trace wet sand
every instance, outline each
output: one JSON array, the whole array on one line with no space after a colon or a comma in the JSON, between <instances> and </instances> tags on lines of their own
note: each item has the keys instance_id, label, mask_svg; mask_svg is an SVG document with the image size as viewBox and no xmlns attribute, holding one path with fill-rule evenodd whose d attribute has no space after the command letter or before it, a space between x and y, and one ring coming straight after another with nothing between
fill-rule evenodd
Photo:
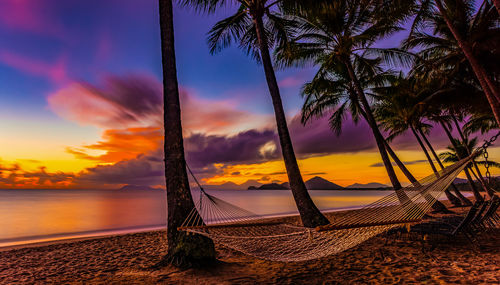
<instances>
[{"instance_id":1,"label":"wet sand","mask_svg":"<svg viewBox=\"0 0 500 285\"><path fill-rule=\"evenodd\" d=\"M172 267L152 269L153 265L160 261L167 249L164 231L157 231L80 240L66 241L0 250L0 284L52 283L131 284L268 284L272 283L285 284L312 284L335 283L341 284L380 283L389 284L393 283L468 284L500 284L500 230L496 229L490 233L481 235L474 246L462 239L439 243L435 249L431 251L429 241L424 243L424 253L421 242L407 238L396 239L392 236L378 236L342 253L322 259L304 262L284 263L259 260L219 246L217 247L219 262L210 268L182 270ZM451 209L458 212L463 210Z\"/></svg>"}]
</instances>

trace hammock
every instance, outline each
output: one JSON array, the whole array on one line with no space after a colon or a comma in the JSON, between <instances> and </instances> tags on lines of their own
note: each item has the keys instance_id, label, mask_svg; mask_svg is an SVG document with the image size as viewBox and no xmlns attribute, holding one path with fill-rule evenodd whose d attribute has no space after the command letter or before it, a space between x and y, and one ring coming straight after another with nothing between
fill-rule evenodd
<instances>
[{"instance_id":1,"label":"hammock","mask_svg":"<svg viewBox=\"0 0 500 285\"><path fill-rule=\"evenodd\" d=\"M421 180L380 199L360 209L333 213L330 217L331 223L317 228L310 228L266 219L258 215L229 203L207 193L201 188L199 200L195 201L195 207L178 230L202 235L210 238L215 242L248 255L267 260L287 262L311 260L335 254L346 250L392 228L420 221L425 214L460 173L477 154L477 153Z\"/></svg>"}]
</instances>

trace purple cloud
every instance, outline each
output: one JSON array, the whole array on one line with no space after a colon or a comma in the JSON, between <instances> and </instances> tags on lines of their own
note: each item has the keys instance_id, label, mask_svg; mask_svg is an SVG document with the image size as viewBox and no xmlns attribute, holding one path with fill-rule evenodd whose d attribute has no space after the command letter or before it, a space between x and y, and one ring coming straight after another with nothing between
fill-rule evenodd
<instances>
[{"instance_id":1,"label":"purple cloud","mask_svg":"<svg viewBox=\"0 0 500 285\"><path fill-rule=\"evenodd\" d=\"M146 155L140 155L136 158L128 160L121 161L113 165L104 165L88 168L79 174L75 180L75 185L85 185L101 187L126 184L143 185L164 185L164 172L163 161L157 158L163 158L163 155L156 151L154 154Z\"/></svg>"},{"instance_id":2,"label":"purple cloud","mask_svg":"<svg viewBox=\"0 0 500 285\"><path fill-rule=\"evenodd\" d=\"M300 115L295 115L289 123L289 127L296 153L301 156L322 155L334 153L356 152L374 149L375 143L371 131L365 122L360 122L356 125L349 118L344 124L341 136L336 136L331 130L328 123L328 117L322 117L311 122L304 126L300 123Z\"/></svg>"},{"instance_id":3,"label":"purple cloud","mask_svg":"<svg viewBox=\"0 0 500 285\"><path fill-rule=\"evenodd\" d=\"M193 134L185 139L187 159L192 162L194 167L203 167L210 164L217 163L233 164L244 163L256 163L276 159L280 156L276 147L277 142L277 138L274 132L269 130L259 131L255 130L252 130L239 133L233 136L223 136L213 135ZM266 145L269 146L266 150Z\"/></svg>"},{"instance_id":4,"label":"purple cloud","mask_svg":"<svg viewBox=\"0 0 500 285\"><path fill-rule=\"evenodd\" d=\"M50 95L47 99L51 110L61 117L87 125L94 125L106 128L124 128L136 126L152 126L161 124L162 104L162 92L161 87L155 79L145 76L139 76L135 75L126 77L117 77L111 76L106 78L102 87L98 87L85 83L75 83Z\"/></svg>"}]
</instances>

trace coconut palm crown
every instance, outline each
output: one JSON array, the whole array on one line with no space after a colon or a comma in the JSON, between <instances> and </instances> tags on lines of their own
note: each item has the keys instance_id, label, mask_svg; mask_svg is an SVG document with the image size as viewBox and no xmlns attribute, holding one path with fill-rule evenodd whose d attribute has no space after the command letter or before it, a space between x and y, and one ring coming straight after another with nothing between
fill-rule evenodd
<instances>
[{"instance_id":1,"label":"coconut palm crown","mask_svg":"<svg viewBox=\"0 0 500 285\"><path fill-rule=\"evenodd\" d=\"M349 90L354 91L359 101L374 135L389 177L395 189L400 189L401 185L395 173L387 153L384 138L379 131L366 94L356 70L360 67L373 70L369 73L375 74L379 72L378 67L373 61L380 58L387 62L393 63L397 62L410 63L412 59L408 54L395 49L382 49L373 47L374 42L403 29L398 25L407 15L408 7L405 2L394 1L390 3L383 1L345 0L341 1L331 1L322 4L321 9L308 10L296 12L291 16L296 22L297 27L292 39L279 46L276 53L279 66L300 66L310 64L316 64L322 69L329 72L344 69L352 86ZM335 126L335 116L330 122ZM342 108L337 114L342 114ZM380 11L384 11L383 15Z\"/></svg>"}]
</instances>

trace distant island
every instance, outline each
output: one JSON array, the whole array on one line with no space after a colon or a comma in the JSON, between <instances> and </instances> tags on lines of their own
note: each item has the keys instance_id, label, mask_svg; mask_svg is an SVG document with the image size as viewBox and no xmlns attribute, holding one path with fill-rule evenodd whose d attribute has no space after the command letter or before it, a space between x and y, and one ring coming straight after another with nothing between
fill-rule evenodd
<instances>
[{"instance_id":1,"label":"distant island","mask_svg":"<svg viewBox=\"0 0 500 285\"><path fill-rule=\"evenodd\" d=\"M389 190L393 188L385 184L374 182L364 184L360 183L355 183L351 185L344 187L318 176L316 176L304 182L308 190ZM249 180L246 182L241 184L237 184L233 182L228 182L217 185L202 185L203 189L208 190L291 190L288 182L281 183L277 182L268 183L264 184L260 183L256 180ZM154 188L150 186L144 185L128 184L116 190L126 191L147 190L165 190L162 188ZM457 182L461 179L457 179Z\"/></svg>"},{"instance_id":2,"label":"distant island","mask_svg":"<svg viewBox=\"0 0 500 285\"><path fill-rule=\"evenodd\" d=\"M307 189L312 190L340 190L345 188L341 186L327 180L318 176L315 176L305 182L306 186Z\"/></svg>"},{"instance_id":3,"label":"distant island","mask_svg":"<svg viewBox=\"0 0 500 285\"><path fill-rule=\"evenodd\" d=\"M388 185L376 182L364 183L356 183L343 187L319 176L316 176L304 182L308 190L390 190L393 188ZM241 184L237 184L233 182L228 182L217 185L201 185L206 190L290 190L289 184L288 182L278 183L276 182L264 184L260 183L256 180L249 180L246 182ZM132 191L141 190L164 190L164 188L154 188L150 186L130 184L122 187L116 190ZM467 192L468 183L467 179L457 178L453 181L460 189L464 188Z\"/></svg>"},{"instance_id":4,"label":"distant island","mask_svg":"<svg viewBox=\"0 0 500 285\"><path fill-rule=\"evenodd\" d=\"M347 189L351 190L360 189L391 189L388 185L383 184L374 182L366 184L361 184L357 183L344 187L341 186L318 176L316 176L304 182L308 190L342 190ZM263 184L259 186L253 185L249 186L246 190L288 190L290 189L288 181L280 184L275 182L273 183Z\"/></svg>"},{"instance_id":5,"label":"distant island","mask_svg":"<svg viewBox=\"0 0 500 285\"><path fill-rule=\"evenodd\" d=\"M289 190L290 188L285 185L285 183L280 184L276 183L271 183L267 184L264 184L258 187L258 188L254 186L251 186L247 189L251 190L251 188L261 190Z\"/></svg>"}]
</instances>

